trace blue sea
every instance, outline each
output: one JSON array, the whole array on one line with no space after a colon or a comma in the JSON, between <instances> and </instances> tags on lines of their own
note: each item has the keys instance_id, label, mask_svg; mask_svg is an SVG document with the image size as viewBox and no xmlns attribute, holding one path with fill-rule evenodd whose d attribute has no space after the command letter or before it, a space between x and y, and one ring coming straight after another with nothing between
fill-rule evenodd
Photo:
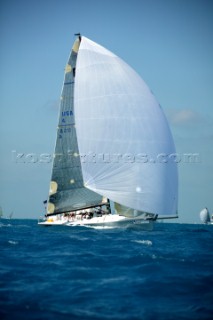
<instances>
[{"instance_id":1,"label":"blue sea","mask_svg":"<svg viewBox=\"0 0 213 320\"><path fill-rule=\"evenodd\" d=\"M36 220L12 220L0 219L0 313L1 319L53 319L102 320L109 319L114 320L165 319L213 319L213 226L170 223L156 223L153 231L143 231L140 226L121 229L94 229L82 227L46 227L38 226Z\"/></svg>"}]
</instances>

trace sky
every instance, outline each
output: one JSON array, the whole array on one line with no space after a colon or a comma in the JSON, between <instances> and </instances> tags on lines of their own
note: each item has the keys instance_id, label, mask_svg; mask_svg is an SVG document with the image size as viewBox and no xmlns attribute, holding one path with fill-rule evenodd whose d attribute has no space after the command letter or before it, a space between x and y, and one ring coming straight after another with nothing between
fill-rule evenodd
<instances>
[{"instance_id":1,"label":"sky","mask_svg":"<svg viewBox=\"0 0 213 320\"><path fill-rule=\"evenodd\" d=\"M64 76L64 70L74 39L74 33L79 32L94 41L102 45L120 57L136 70L152 90L167 116L180 160L178 164L179 178L179 219L173 222L188 223L199 223L199 212L205 206L213 213L213 42L213 2L209 0L91 0L36 0L0 0L0 37L1 41L0 60L0 184L0 204L6 217L14 211L14 218L39 218L44 212L43 201L48 195L52 163L42 162L41 154L53 153L55 142L59 100ZM31 163L26 155L33 153L39 160ZM196 154L189 162L187 154Z\"/></svg>"}]
</instances>

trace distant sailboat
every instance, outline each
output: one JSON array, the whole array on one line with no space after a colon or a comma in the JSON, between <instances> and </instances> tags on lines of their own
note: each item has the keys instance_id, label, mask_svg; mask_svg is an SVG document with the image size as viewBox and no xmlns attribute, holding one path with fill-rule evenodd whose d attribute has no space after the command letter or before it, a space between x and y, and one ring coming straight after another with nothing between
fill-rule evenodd
<instances>
[{"instance_id":1,"label":"distant sailboat","mask_svg":"<svg viewBox=\"0 0 213 320\"><path fill-rule=\"evenodd\" d=\"M13 211L9 214L8 219L12 219L13 215Z\"/></svg>"},{"instance_id":2,"label":"distant sailboat","mask_svg":"<svg viewBox=\"0 0 213 320\"><path fill-rule=\"evenodd\" d=\"M0 209L0 219L3 218L3 211L1 206Z\"/></svg>"},{"instance_id":3,"label":"distant sailboat","mask_svg":"<svg viewBox=\"0 0 213 320\"><path fill-rule=\"evenodd\" d=\"M0 220L2 218L7 219L12 219L13 213L12 211L6 218L5 217L3 213L2 207L0 207Z\"/></svg>"},{"instance_id":4,"label":"distant sailboat","mask_svg":"<svg viewBox=\"0 0 213 320\"><path fill-rule=\"evenodd\" d=\"M145 223L164 218L177 218L177 191L178 187L177 164L167 156L176 154L172 136L165 116L153 94L137 73L120 58L100 45L78 34L71 51L69 59L65 69L65 77L62 91L56 142L51 180L45 221L38 223L42 225L105 225L113 226L129 223Z\"/></svg>"},{"instance_id":5,"label":"distant sailboat","mask_svg":"<svg viewBox=\"0 0 213 320\"><path fill-rule=\"evenodd\" d=\"M200 217L201 221L205 224L213 224L213 214L210 218L210 214L208 208L205 208L201 210L200 213Z\"/></svg>"}]
</instances>

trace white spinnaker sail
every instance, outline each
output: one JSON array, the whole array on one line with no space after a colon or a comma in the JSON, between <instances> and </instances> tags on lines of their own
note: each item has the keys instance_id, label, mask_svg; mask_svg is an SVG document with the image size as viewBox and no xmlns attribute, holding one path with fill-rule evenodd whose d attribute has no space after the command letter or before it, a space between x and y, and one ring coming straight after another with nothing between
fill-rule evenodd
<instances>
[{"instance_id":1,"label":"white spinnaker sail","mask_svg":"<svg viewBox=\"0 0 213 320\"><path fill-rule=\"evenodd\" d=\"M90 189L118 203L137 210L163 215L177 216L177 192L178 184L176 163L171 155L175 153L175 149L171 133L162 109L148 87L136 72L117 56L89 39L82 37L77 60L75 89L74 94L75 117L78 143L85 186Z\"/></svg>"},{"instance_id":2,"label":"white spinnaker sail","mask_svg":"<svg viewBox=\"0 0 213 320\"><path fill-rule=\"evenodd\" d=\"M207 208L205 208L201 210L200 213L200 218L203 223L207 223L210 222L210 216L209 212Z\"/></svg>"}]
</instances>

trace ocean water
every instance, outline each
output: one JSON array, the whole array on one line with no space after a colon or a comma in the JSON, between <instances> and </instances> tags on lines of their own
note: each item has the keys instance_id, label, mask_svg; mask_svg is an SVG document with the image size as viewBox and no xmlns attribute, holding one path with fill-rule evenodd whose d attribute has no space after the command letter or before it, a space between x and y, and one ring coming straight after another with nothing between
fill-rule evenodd
<instances>
[{"instance_id":1,"label":"ocean water","mask_svg":"<svg viewBox=\"0 0 213 320\"><path fill-rule=\"evenodd\" d=\"M213 226L182 224L156 223L153 231L142 231L140 227L120 229L94 229L82 227L40 227L35 220L6 220L0 219L0 313L1 319L54 319L101 320L110 319L115 320L164 319L213 319Z\"/></svg>"}]
</instances>

